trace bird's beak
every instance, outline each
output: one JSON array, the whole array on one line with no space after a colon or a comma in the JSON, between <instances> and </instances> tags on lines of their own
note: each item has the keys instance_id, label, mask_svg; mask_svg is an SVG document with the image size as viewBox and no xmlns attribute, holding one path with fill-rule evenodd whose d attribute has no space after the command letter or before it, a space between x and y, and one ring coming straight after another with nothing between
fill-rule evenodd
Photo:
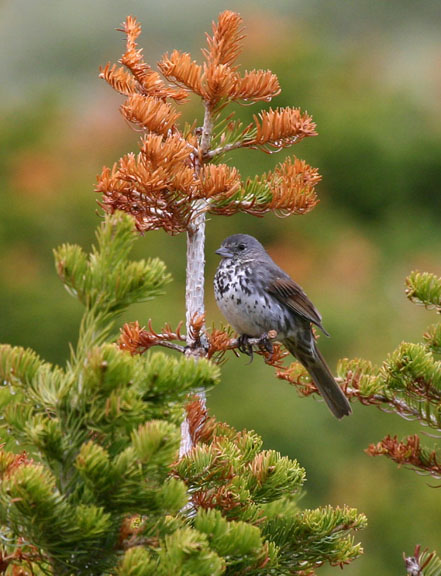
<instances>
[{"instance_id":1,"label":"bird's beak","mask_svg":"<svg viewBox=\"0 0 441 576\"><path fill-rule=\"evenodd\" d=\"M233 256L232 252L227 249L228 248L222 247L217 250L216 251L215 253L219 255L223 258L232 258Z\"/></svg>"}]
</instances>

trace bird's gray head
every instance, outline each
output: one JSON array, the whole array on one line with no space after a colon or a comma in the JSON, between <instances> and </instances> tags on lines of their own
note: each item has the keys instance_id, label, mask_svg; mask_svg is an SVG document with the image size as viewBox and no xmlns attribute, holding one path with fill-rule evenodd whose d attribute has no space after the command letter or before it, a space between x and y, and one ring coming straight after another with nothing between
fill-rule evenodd
<instances>
[{"instance_id":1,"label":"bird's gray head","mask_svg":"<svg viewBox=\"0 0 441 576\"><path fill-rule=\"evenodd\" d=\"M239 260L252 260L260 258L266 254L265 250L260 242L252 236L245 234L236 234L226 238L222 243L220 248L215 252L223 258L233 258Z\"/></svg>"}]
</instances>

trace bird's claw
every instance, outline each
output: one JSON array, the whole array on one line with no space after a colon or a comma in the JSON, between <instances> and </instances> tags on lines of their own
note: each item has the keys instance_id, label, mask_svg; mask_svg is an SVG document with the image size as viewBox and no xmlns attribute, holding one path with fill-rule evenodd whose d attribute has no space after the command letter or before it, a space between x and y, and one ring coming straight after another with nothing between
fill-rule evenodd
<instances>
[{"instance_id":1,"label":"bird's claw","mask_svg":"<svg viewBox=\"0 0 441 576\"><path fill-rule=\"evenodd\" d=\"M265 361L271 361L274 352L274 348L273 344L270 339L267 332L265 332L259 339L259 347L260 349L263 353L265 357ZM270 357L266 357L265 351L269 356Z\"/></svg>"},{"instance_id":2,"label":"bird's claw","mask_svg":"<svg viewBox=\"0 0 441 576\"><path fill-rule=\"evenodd\" d=\"M238 350L242 353L250 357L250 364L253 360L253 350L252 346L249 342L249 338L251 338L247 335L244 334L239 336L238 341Z\"/></svg>"},{"instance_id":3,"label":"bird's claw","mask_svg":"<svg viewBox=\"0 0 441 576\"><path fill-rule=\"evenodd\" d=\"M262 351L267 352L270 356L271 357L274 351L273 343L272 342L268 335L268 333L264 333L260 338L259 347L260 347Z\"/></svg>"},{"instance_id":4,"label":"bird's claw","mask_svg":"<svg viewBox=\"0 0 441 576\"><path fill-rule=\"evenodd\" d=\"M241 353L245 354L250 357L250 363L252 362L254 357L254 353L252 345L249 341L250 337L247 335L241 335L238 339L238 349ZM257 343L259 348L264 354L267 353L271 359L274 349L272 342L270 338L267 333L263 333L259 338Z\"/></svg>"}]
</instances>

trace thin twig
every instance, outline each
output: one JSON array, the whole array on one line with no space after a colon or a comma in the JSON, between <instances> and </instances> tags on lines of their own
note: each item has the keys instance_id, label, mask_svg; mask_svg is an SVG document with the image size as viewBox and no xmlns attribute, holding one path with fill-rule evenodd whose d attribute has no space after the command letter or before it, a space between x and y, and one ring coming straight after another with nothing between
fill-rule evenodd
<instances>
[{"instance_id":1,"label":"thin twig","mask_svg":"<svg viewBox=\"0 0 441 576\"><path fill-rule=\"evenodd\" d=\"M259 347L264 345L269 340L275 340L277 337L277 332L273 330L269 331L269 332L258 337L248 339L247 342L250 346L257 346ZM239 338L232 338L228 344L227 349L236 349L241 347L241 342Z\"/></svg>"},{"instance_id":2,"label":"thin twig","mask_svg":"<svg viewBox=\"0 0 441 576\"><path fill-rule=\"evenodd\" d=\"M406 568L406 572L408 576L423 576L423 571L431 561L435 553L428 554L427 548L421 552L421 546L417 545L414 552L414 556L407 557L403 552L403 559Z\"/></svg>"},{"instance_id":3,"label":"thin twig","mask_svg":"<svg viewBox=\"0 0 441 576\"><path fill-rule=\"evenodd\" d=\"M237 142L228 144L227 145L218 147L203 154L205 159L211 159L218 155L228 152L232 150L247 146L246 140L242 140Z\"/></svg>"},{"instance_id":4,"label":"thin twig","mask_svg":"<svg viewBox=\"0 0 441 576\"><path fill-rule=\"evenodd\" d=\"M181 353L185 353L187 347L180 345L167 341L159 340L153 345L160 346L171 349L177 351Z\"/></svg>"},{"instance_id":5,"label":"thin twig","mask_svg":"<svg viewBox=\"0 0 441 576\"><path fill-rule=\"evenodd\" d=\"M395 397L390 397L380 394L372 394L374 395L365 397L367 402L374 400L383 411L387 411L387 404L400 416L404 418L407 416L417 419L421 419L421 412L415 407L411 406L403 400ZM344 389L348 396L358 398L362 403L364 398L364 397L360 395L360 391L347 385ZM431 414L426 414L425 416L427 424L428 422L438 430L438 423L435 417ZM336 382L340 383L344 383L344 378L336 378Z\"/></svg>"}]
</instances>

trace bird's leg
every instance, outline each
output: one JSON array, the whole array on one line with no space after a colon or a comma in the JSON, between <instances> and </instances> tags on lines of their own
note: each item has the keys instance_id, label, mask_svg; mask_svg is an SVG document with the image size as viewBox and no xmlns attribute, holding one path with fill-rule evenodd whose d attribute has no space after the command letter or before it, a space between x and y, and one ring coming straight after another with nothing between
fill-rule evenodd
<instances>
[{"instance_id":1,"label":"bird's leg","mask_svg":"<svg viewBox=\"0 0 441 576\"><path fill-rule=\"evenodd\" d=\"M274 348L272 342L268 334L269 333L264 332L259 338L259 348L260 348L262 352L267 352L270 356L270 360L275 349Z\"/></svg>"},{"instance_id":2,"label":"bird's leg","mask_svg":"<svg viewBox=\"0 0 441 576\"><path fill-rule=\"evenodd\" d=\"M249 342L250 337L245 334L243 334L239 336L238 341L238 349L240 352L250 356L250 363L252 362L253 358L253 350L252 346Z\"/></svg>"}]
</instances>

